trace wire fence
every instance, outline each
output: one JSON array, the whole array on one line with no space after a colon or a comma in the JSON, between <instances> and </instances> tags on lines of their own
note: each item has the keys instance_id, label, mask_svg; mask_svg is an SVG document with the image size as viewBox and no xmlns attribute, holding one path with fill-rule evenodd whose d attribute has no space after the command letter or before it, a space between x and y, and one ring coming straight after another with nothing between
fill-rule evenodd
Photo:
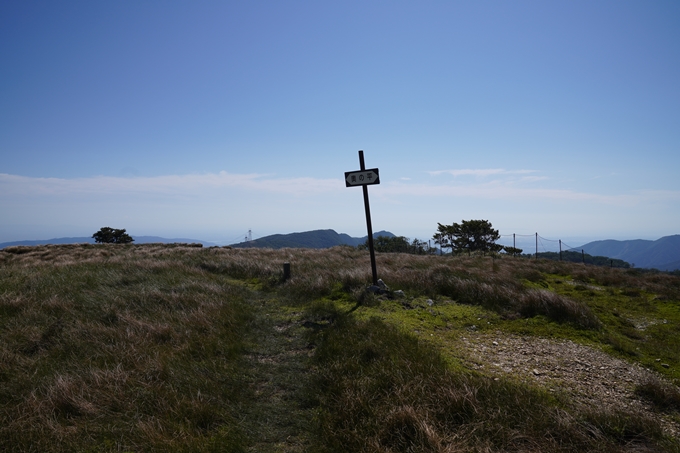
<instances>
[{"instance_id":1,"label":"wire fence","mask_svg":"<svg viewBox=\"0 0 680 453\"><path fill-rule=\"evenodd\" d=\"M560 239L551 239L543 237L537 233L531 234L514 234L501 234L498 242L503 245L516 247L522 249L524 253L536 253L557 252L572 251L583 252L582 248L570 245Z\"/></svg>"},{"instance_id":2,"label":"wire fence","mask_svg":"<svg viewBox=\"0 0 680 453\"><path fill-rule=\"evenodd\" d=\"M537 233L529 234L521 234L513 233L511 234L501 234L498 243L505 246L511 246L515 248L521 249L523 254L535 254L551 252L560 252L573 251L583 253L583 248L570 245L560 239L552 239L543 237ZM231 244L248 242L252 240L252 230L247 231L233 238L229 243ZM438 251L436 244L433 244L431 239L422 241L427 250Z\"/></svg>"}]
</instances>

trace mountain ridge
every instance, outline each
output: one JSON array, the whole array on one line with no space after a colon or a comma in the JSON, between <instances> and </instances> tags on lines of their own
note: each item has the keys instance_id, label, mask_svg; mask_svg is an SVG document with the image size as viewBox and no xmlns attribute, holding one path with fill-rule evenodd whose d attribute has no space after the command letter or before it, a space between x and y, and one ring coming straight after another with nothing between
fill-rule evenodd
<instances>
[{"instance_id":1,"label":"mountain ridge","mask_svg":"<svg viewBox=\"0 0 680 453\"><path fill-rule=\"evenodd\" d=\"M680 269L680 235L669 235L656 240L645 240L641 239L631 240L608 240L594 241L577 248L584 250L587 254L605 256L615 259L620 259L630 263L636 267L645 268L654 268L659 270L668 271L676 270Z\"/></svg>"},{"instance_id":2,"label":"mountain ridge","mask_svg":"<svg viewBox=\"0 0 680 453\"><path fill-rule=\"evenodd\" d=\"M229 246L236 248L271 248L275 249L282 248L328 248L340 245L347 245L355 247L363 243L367 240L368 236L358 238L352 237L344 233L337 233L335 230L329 229L323 230L316 230L286 234L277 234L267 236L250 241L233 244ZM386 231L380 231L373 234L374 238L381 236L395 237L393 233Z\"/></svg>"},{"instance_id":3,"label":"mountain ridge","mask_svg":"<svg viewBox=\"0 0 680 453\"><path fill-rule=\"evenodd\" d=\"M357 246L366 242L368 235L360 238L350 236L345 233L338 233L330 228L325 230L316 230L286 234L274 234L246 242L231 244L230 246L236 248L244 248L248 247L255 248L328 248L339 245ZM33 240L13 241L0 243L0 249L12 246L32 246L54 244L59 244L96 243L92 237L61 237L42 240ZM132 236L135 244L158 243L199 243L205 246L218 246L218 244L197 239L181 238L165 238L157 236ZM393 233L386 231L380 231L372 235L375 237L382 236L395 237Z\"/></svg>"}]
</instances>

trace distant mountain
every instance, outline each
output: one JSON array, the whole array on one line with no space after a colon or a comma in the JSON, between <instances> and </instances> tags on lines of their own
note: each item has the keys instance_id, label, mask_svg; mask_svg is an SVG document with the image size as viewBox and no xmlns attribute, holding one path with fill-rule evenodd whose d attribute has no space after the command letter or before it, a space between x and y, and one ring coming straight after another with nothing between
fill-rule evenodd
<instances>
[{"instance_id":1,"label":"distant mountain","mask_svg":"<svg viewBox=\"0 0 680 453\"><path fill-rule=\"evenodd\" d=\"M238 248L328 248L339 245L349 245L355 247L366 242L368 235L361 238L352 237L344 233L340 234L331 229L326 230L318 230L287 234L277 234L263 237L252 241L233 244L230 246ZM393 233L385 231L381 231L373 234L373 237L383 236L394 237Z\"/></svg>"},{"instance_id":2,"label":"distant mountain","mask_svg":"<svg viewBox=\"0 0 680 453\"><path fill-rule=\"evenodd\" d=\"M606 256L615 259L620 259L632 264L636 267L641 268L654 268L667 271L680 269L680 235L665 236L655 241L649 240L629 240L625 241L611 240L594 241L579 247L589 254L594 255Z\"/></svg>"},{"instance_id":3,"label":"distant mountain","mask_svg":"<svg viewBox=\"0 0 680 453\"><path fill-rule=\"evenodd\" d=\"M60 244L95 243L94 239L90 237L65 237L61 238L56 238L45 240L31 240L0 243L0 249L11 246L15 246L19 245L24 246L31 246L51 244ZM153 236L132 236L135 244L156 243L200 243L206 246L213 246L218 244L193 239L179 238L171 239Z\"/></svg>"},{"instance_id":4,"label":"distant mountain","mask_svg":"<svg viewBox=\"0 0 680 453\"><path fill-rule=\"evenodd\" d=\"M0 249L11 246L33 246L51 244L65 244L88 243L95 243L94 239L90 237L64 237L60 238L56 238L45 240L29 240L0 243Z\"/></svg>"},{"instance_id":5,"label":"distant mountain","mask_svg":"<svg viewBox=\"0 0 680 453\"><path fill-rule=\"evenodd\" d=\"M593 256L589 254L575 251L564 251L560 253L556 252L547 252L539 253L535 255L531 254L527 255L532 257L535 256L539 258L572 262L611 267L620 268L631 268L630 264L620 259L616 259L604 256Z\"/></svg>"}]
</instances>

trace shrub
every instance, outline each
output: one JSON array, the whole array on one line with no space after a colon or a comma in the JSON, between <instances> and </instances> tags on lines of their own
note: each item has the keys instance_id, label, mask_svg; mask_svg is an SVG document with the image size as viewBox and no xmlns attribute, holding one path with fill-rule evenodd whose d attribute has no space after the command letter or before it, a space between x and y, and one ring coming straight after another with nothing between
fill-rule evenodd
<instances>
[{"instance_id":1,"label":"shrub","mask_svg":"<svg viewBox=\"0 0 680 453\"><path fill-rule=\"evenodd\" d=\"M131 243L135 240L127 234L125 229L115 229L108 227L103 227L91 236L98 243L113 243L124 244Z\"/></svg>"}]
</instances>

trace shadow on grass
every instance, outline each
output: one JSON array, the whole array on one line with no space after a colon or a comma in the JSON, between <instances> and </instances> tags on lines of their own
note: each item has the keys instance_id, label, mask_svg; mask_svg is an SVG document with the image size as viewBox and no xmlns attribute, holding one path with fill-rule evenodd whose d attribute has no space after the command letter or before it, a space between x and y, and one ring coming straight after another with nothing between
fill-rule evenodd
<instances>
[{"instance_id":1,"label":"shadow on grass","mask_svg":"<svg viewBox=\"0 0 680 453\"><path fill-rule=\"evenodd\" d=\"M550 451L561 452L594 451L612 452L625 450L624 445L654 446L659 451L678 451L677 444L664 438L661 428L643 415L594 409L586 413L578 413L566 403L541 390L506 379L495 380L471 372L452 370L439 353L430 346L376 318L357 322L349 313L337 314L332 326L314 334L317 346L313 360L315 372L313 385L309 388L310 400L315 400L318 407L315 451L325 452L496 451ZM326 306L325 311L332 311L332 307Z\"/></svg>"}]
</instances>

